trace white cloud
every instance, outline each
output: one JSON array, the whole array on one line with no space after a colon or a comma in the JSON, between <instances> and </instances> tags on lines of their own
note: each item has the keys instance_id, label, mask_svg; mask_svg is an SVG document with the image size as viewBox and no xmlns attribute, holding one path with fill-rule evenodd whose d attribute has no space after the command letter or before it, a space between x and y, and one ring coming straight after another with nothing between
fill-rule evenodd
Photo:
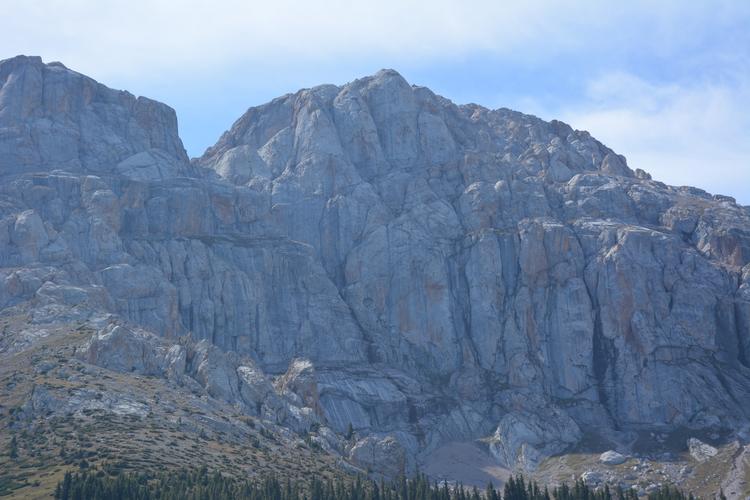
<instances>
[{"instance_id":1,"label":"white cloud","mask_svg":"<svg viewBox=\"0 0 750 500\"><path fill-rule=\"evenodd\" d=\"M99 77L136 73L146 75L155 71L174 71L180 74L210 69L238 62L269 61L293 65L295 61L347 57L387 56L397 61L458 57L482 51L531 61L550 58L563 51L591 52L605 47L618 48L636 45L669 52L673 46L698 38L708 24L723 25L745 8L731 2L679 2L671 0L658 3L637 1L613 5L593 1L573 2L554 0L520 2L433 0L390 0L368 1L338 0L297 1L220 0L210 1L138 0L120 1L104 0L4 0L0 28L0 47L8 56L20 53L43 55L47 60L55 59Z\"/></svg>"},{"instance_id":2,"label":"white cloud","mask_svg":"<svg viewBox=\"0 0 750 500\"><path fill-rule=\"evenodd\" d=\"M362 53L419 56L500 48L514 39L527 40L537 29L553 29L541 11L549 2L506 7L494 2L480 2L475 6L446 0L357 2L341 0L305 1L282 0L266 1L229 0L215 1L132 0L128 2L67 0L59 1L10 0L4 8L0 37L2 50L47 55L86 69L95 63L99 71L111 72L155 69L164 67L206 69L235 60L265 60L284 57L303 58L325 58ZM515 23L518 18L528 19L526 24Z\"/></svg>"},{"instance_id":3,"label":"white cloud","mask_svg":"<svg viewBox=\"0 0 750 500\"><path fill-rule=\"evenodd\" d=\"M587 93L588 100L576 109L569 109L561 113L563 118L577 128L587 130L604 143L627 156L629 166L649 171L657 179L672 184L698 186L712 192L735 196L741 203L750 204L750 116L746 110L750 108L750 82L747 76L722 82L706 82L683 85L650 83L631 74L613 73L591 81Z\"/></svg>"}]
</instances>

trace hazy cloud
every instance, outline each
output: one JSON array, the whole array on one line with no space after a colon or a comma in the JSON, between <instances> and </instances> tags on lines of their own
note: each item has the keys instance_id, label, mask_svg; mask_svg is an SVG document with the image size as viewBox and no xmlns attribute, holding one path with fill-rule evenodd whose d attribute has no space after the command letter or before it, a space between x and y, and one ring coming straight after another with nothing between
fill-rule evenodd
<instances>
[{"instance_id":1,"label":"hazy cloud","mask_svg":"<svg viewBox=\"0 0 750 500\"><path fill-rule=\"evenodd\" d=\"M750 103L750 82L746 79L680 85L676 84L654 84L627 73L613 73L594 80L587 87L587 100L577 109L568 109L560 114L577 128L593 131L598 139L627 156L631 167L647 170L660 180L672 184L686 184L698 186L717 193L736 195L743 203L750 203L750 115L746 110Z\"/></svg>"},{"instance_id":2,"label":"hazy cloud","mask_svg":"<svg viewBox=\"0 0 750 500\"><path fill-rule=\"evenodd\" d=\"M569 2L558 0L516 2L435 0L424 1L394 0L367 1L335 0L302 1L284 0L264 1L230 0L213 1L133 0L127 1L53 0L5 0L0 38L4 51L44 54L86 71L94 70L103 75L135 72L145 74L157 70L199 71L240 61L275 60L282 65L289 59L326 59L345 57L389 56L399 61L456 57L482 51L531 61L548 59L562 52L581 51L581 56L604 49L618 51L635 45L666 54L688 43L700 43L707 25L720 27L732 22L740 9L745 16L750 9L735 2L631 2L609 3L595 1Z\"/></svg>"}]
</instances>

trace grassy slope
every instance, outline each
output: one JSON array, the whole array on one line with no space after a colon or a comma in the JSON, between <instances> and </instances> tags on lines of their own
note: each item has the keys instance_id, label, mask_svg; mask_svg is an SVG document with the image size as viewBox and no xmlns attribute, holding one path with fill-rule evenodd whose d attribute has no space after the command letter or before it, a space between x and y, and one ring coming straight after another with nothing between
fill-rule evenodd
<instances>
[{"instance_id":1,"label":"grassy slope","mask_svg":"<svg viewBox=\"0 0 750 500\"><path fill-rule=\"evenodd\" d=\"M279 477L299 477L313 473L322 477L341 474L333 457L291 436L281 434L274 426L241 414L235 409L199 394L177 389L163 379L112 372L87 365L73 358L74 346L79 345L92 333L85 328L63 328L35 341L32 347L11 355L3 354L0 366L0 495L22 498L48 498L57 483L67 470L78 470L82 467L101 467L144 470L206 465L223 473L244 477L273 473ZM119 394L137 410L147 408L147 413L109 408L82 408L70 414L68 409L48 411L44 409L31 411L28 402L33 390L42 391L57 401L72 401L84 394L87 398L104 402ZM18 444L18 458L9 458L10 441L14 435ZM8 325L8 318L2 318L0 328Z\"/></svg>"}]
</instances>

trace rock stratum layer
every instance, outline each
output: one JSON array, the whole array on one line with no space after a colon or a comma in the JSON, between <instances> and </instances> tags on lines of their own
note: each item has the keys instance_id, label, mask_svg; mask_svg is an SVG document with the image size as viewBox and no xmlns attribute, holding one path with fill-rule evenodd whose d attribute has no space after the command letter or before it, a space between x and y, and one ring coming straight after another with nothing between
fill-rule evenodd
<instances>
[{"instance_id":1,"label":"rock stratum layer","mask_svg":"<svg viewBox=\"0 0 750 500\"><path fill-rule=\"evenodd\" d=\"M616 443L639 431L690 429L720 432L745 428L750 416L750 211L730 198L657 182L583 131L513 111L455 104L386 70L340 87L327 85L299 91L247 111L202 157L189 161L178 136L175 112L165 105L108 88L57 63L21 56L0 62L0 303L4 317L25 315L24 326L0 339L0 357L20 352L61 324L88 324L97 332L77 349L79 360L105 369L168 378L177 390L188 387L297 432L319 431L324 447L363 468L391 474L418 466L445 443L483 439L499 466L532 470L547 456L564 452L594 433Z\"/></svg>"}]
</instances>

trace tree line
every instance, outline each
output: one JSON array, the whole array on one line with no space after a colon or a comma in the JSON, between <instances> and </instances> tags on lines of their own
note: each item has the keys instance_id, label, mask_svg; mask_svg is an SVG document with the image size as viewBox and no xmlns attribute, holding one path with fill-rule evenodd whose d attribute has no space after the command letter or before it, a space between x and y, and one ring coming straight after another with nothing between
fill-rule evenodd
<instances>
[{"instance_id":1,"label":"tree line","mask_svg":"<svg viewBox=\"0 0 750 500\"><path fill-rule=\"evenodd\" d=\"M390 482L369 480L358 477L350 480L323 480L314 476L306 481L295 481L270 477L255 480L241 479L222 475L204 468L193 470L181 470L151 474L143 472L121 473L112 476L102 471L84 471L77 473L66 473L63 480L58 483L54 497L59 500L436 500L638 500L636 492L630 489L604 487L595 489L578 480L571 485L563 484L551 489L541 487L534 481L526 480L521 476L511 477L500 491L490 484L484 489L432 482L424 475L408 478L402 477ZM693 496L668 485L648 495L649 500L692 500Z\"/></svg>"}]
</instances>

